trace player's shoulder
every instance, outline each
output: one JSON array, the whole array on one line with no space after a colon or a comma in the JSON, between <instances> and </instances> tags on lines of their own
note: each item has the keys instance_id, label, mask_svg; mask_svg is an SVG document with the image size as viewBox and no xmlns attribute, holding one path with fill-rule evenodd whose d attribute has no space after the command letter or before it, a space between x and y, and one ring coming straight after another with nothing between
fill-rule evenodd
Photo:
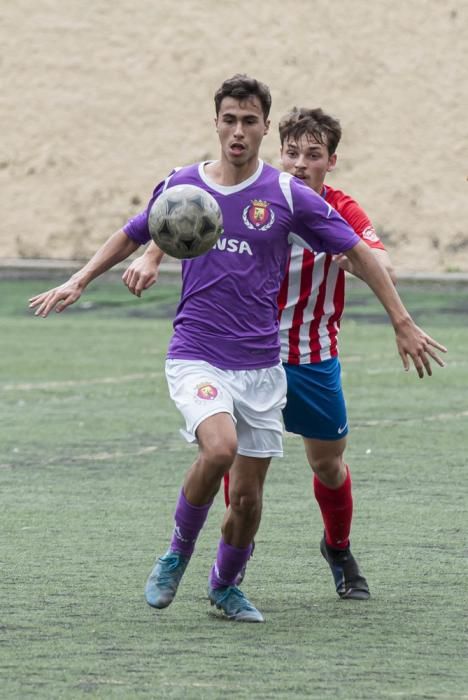
<instances>
[{"instance_id":1,"label":"player's shoulder","mask_svg":"<svg viewBox=\"0 0 468 700\"><path fill-rule=\"evenodd\" d=\"M206 182L201 174L204 164L203 162L198 162L183 166L174 168L165 179L163 189L171 188L177 185L193 185L206 190Z\"/></svg>"},{"instance_id":2,"label":"player's shoulder","mask_svg":"<svg viewBox=\"0 0 468 700\"><path fill-rule=\"evenodd\" d=\"M279 182L282 175L282 171L267 162L263 161L261 165L261 170L260 175L258 181L264 184L267 182Z\"/></svg>"},{"instance_id":3,"label":"player's shoulder","mask_svg":"<svg viewBox=\"0 0 468 700\"><path fill-rule=\"evenodd\" d=\"M155 187L153 191L153 198L150 203L151 204L155 197L159 196L167 189L176 185L191 184L200 185L198 174L198 164L193 164L185 166L176 167L171 170Z\"/></svg>"},{"instance_id":4,"label":"player's shoulder","mask_svg":"<svg viewBox=\"0 0 468 700\"><path fill-rule=\"evenodd\" d=\"M282 173L282 176L290 178L288 181L287 185L293 196L295 202L307 202L308 206L312 203L315 207L324 207L330 210L330 206L327 200L322 197L314 190L302 180L287 173Z\"/></svg>"},{"instance_id":5,"label":"player's shoulder","mask_svg":"<svg viewBox=\"0 0 468 700\"><path fill-rule=\"evenodd\" d=\"M184 179L188 179L199 176L200 163L196 162L188 165L175 167L168 176L170 179L181 183Z\"/></svg>"},{"instance_id":6,"label":"player's shoulder","mask_svg":"<svg viewBox=\"0 0 468 700\"><path fill-rule=\"evenodd\" d=\"M365 219L368 223L365 225L370 225L370 219L367 213L359 203L359 202L350 195L342 190L325 185L325 191L322 195L328 203L348 221L358 218L360 221Z\"/></svg>"},{"instance_id":7,"label":"player's shoulder","mask_svg":"<svg viewBox=\"0 0 468 700\"><path fill-rule=\"evenodd\" d=\"M354 231L373 247L385 249L377 234L370 218L367 213L359 203L350 195L341 190L326 185L324 195L326 201L350 224Z\"/></svg>"},{"instance_id":8,"label":"player's shoulder","mask_svg":"<svg viewBox=\"0 0 468 700\"><path fill-rule=\"evenodd\" d=\"M270 187L274 191L274 187L279 194L282 200L287 209L292 213L294 213L298 201L302 201L304 198L309 199L315 197L323 203L323 200L299 179L288 173L265 163L263 169L261 179L261 183L264 188Z\"/></svg>"},{"instance_id":9,"label":"player's shoulder","mask_svg":"<svg viewBox=\"0 0 468 700\"><path fill-rule=\"evenodd\" d=\"M340 189L331 187L327 184L325 187L325 192L324 194L326 201L339 211L341 207L342 208L348 206L356 207L362 210L361 205L349 194Z\"/></svg>"}]
</instances>

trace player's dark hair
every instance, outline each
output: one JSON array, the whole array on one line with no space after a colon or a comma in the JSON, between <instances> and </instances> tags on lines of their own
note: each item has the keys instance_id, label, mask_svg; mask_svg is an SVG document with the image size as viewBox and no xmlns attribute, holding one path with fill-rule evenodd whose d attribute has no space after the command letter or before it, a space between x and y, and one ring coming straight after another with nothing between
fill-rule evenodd
<instances>
[{"instance_id":1,"label":"player's dark hair","mask_svg":"<svg viewBox=\"0 0 468 700\"><path fill-rule=\"evenodd\" d=\"M320 108L311 109L294 107L292 110L282 117L279 124L279 134L282 147L286 140L292 140L297 141L304 135L313 137L317 142L326 146L330 156L334 154L340 141L342 133L340 122L335 118L327 114Z\"/></svg>"},{"instance_id":2,"label":"player's dark hair","mask_svg":"<svg viewBox=\"0 0 468 700\"><path fill-rule=\"evenodd\" d=\"M226 97L231 97L239 101L247 100L252 97L257 97L261 104L265 122L268 118L272 100L269 88L267 85L245 74L235 74L232 78L225 80L215 94L214 99L216 112L216 116L218 116L222 100Z\"/></svg>"}]
</instances>

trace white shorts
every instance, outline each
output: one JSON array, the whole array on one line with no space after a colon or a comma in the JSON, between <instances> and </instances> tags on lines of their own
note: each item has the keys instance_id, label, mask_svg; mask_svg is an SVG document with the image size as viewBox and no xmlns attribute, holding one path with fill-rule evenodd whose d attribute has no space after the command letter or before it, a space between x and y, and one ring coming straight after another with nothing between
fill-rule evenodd
<instances>
[{"instance_id":1,"label":"white shorts","mask_svg":"<svg viewBox=\"0 0 468 700\"><path fill-rule=\"evenodd\" d=\"M281 364L270 368L251 370L225 370L217 368L204 361L168 359L166 363L166 374L170 395L186 422L186 430L180 430L188 442L196 442L196 431L201 422L210 416L222 412L230 413L236 426L239 455L263 458L283 455L282 441L283 429L281 409L285 406L287 385L285 372Z\"/></svg>"}]
</instances>

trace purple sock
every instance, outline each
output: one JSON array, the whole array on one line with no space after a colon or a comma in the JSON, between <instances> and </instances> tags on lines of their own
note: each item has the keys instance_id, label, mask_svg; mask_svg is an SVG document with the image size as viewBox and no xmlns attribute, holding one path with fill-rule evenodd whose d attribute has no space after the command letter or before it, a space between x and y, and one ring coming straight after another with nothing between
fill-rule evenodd
<instances>
[{"instance_id":1,"label":"purple sock","mask_svg":"<svg viewBox=\"0 0 468 700\"><path fill-rule=\"evenodd\" d=\"M209 580L211 588L219 588L234 585L237 576L250 557L252 549L252 544L245 548L238 548L227 544L222 537L218 547L216 561L211 570Z\"/></svg>"},{"instance_id":2,"label":"purple sock","mask_svg":"<svg viewBox=\"0 0 468 700\"><path fill-rule=\"evenodd\" d=\"M174 552L178 552L186 556L191 556L194 550L195 544L199 534L206 520L212 501L205 505L199 506L195 506L189 503L184 496L183 489L181 489L178 500L174 516L175 522L171 543L169 549Z\"/></svg>"}]
</instances>

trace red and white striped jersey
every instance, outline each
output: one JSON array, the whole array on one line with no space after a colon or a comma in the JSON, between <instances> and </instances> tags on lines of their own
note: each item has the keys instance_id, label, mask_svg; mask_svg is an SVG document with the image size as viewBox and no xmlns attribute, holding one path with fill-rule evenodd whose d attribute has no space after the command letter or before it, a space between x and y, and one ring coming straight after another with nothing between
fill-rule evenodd
<instances>
[{"instance_id":1,"label":"red and white striped jersey","mask_svg":"<svg viewBox=\"0 0 468 700\"><path fill-rule=\"evenodd\" d=\"M320 362L331 358L338 354L337 338L344 306L345 292L345 273L333 260L331 255L323 253L316 254L293 243L287 269L278 297L282 362L294 364L304 364ZM326 186L321 194L329 204L335 208L361 238L372 248L385 249L367 215L355 200L339 190Z\"/></svg>"}]
</instances>

